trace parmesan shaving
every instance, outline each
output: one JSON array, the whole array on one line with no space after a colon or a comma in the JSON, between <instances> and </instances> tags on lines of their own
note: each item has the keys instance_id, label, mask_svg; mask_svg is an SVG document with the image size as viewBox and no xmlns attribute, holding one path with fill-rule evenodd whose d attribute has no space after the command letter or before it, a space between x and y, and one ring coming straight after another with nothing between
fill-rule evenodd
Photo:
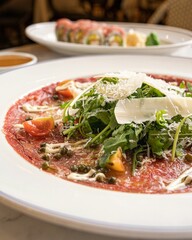
<instances>
[{"instance_id":1,"label":"parmesan shaving","mask_svg":"<svg viewBox=\"0 0 192 240\"><path fill-rule=\"evenodd\" d=\"M171 85L168 83L160 79L155 79L146 75L145 73L128 72L124 71L125 72L115 73L107 73L103 75L101 75L95 76L101 80L106 77L109 78L118 78L118 81L115 85L114 83L98 81L95 85L95 89L96 89L98 93L102 94L107 100L118 100L123 99L129 96L134 93L137 89L141 87L144 82L146 84L157 89L166 96L181 96L184 91L184 89L180 89L179 87Z\"/></svg>"},{"instance_id":2,"label":"parmesan shaving","mask_svg":"<svg viewBox=\"0 0 192 240\"><path fill-rule=\"evenodd\" d=\"M126 124L131 122L140 123L147 121L154 121L156 118L156 112L162 110L166 110L166 114L164 115L165 119L170 119L174 116L175 116L179 114L184 117L185 117L192 113L192 98L181 97L177 96L179 97L165 97L147 98L131 99L127 99L119 100L116 105L115 110L115 115L116 119L119 124Z\"/></svg>"}]
</instances>

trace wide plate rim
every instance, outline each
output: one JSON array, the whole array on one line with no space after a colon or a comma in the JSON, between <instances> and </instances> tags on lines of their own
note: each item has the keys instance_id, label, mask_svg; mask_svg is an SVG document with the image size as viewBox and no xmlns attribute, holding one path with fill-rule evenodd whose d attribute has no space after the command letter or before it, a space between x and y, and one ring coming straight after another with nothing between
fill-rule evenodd
<instances>
[{"instance_id":1,"label":"wide plate rim","mask_svg":"<svg viewBox=\"0 0 192 240\"><path fill-rule=\"evenodd\" d=\"M39 201L31 203L26 201L29 199L20 199L22 195L17 195L11 196L9 191L13 188L14 184L9 182L9 185L13 184L7 191L5 181L7 180L7 176L1 172L0 177L0 202L7 204L12 203L12 207L13 207L25 212L30 215L52 222L62 225L76 228L92 232L97 232L110 235L133 237L141 237L157 238L156 234L164 231L166 237L169 238L181 236L187 238L192 236L192 225L190 224L185 225L176 228L174 225L153 226L141 225L133 225L126 223L118 227L117 222L106 222L106 219L98 221L98 219L93 218L92 221L86 217L76 216L73 211L70 215L73 223L76 219L77 226L71 226L71 222L66 219L67 214L62 212L62 218L60 218L59 209L51 210L51 213L45 206L45 212L38 209L39 205ZM75 66L83 60L88 64L91 60L95 59L97 63L91 63L91 68L95 66L100 66L100 61L113 60L121 59L122 63L126 60L132 59L134 61L141 59L142 64L147 65L143 61L144 59L154 64L161 60L161 67L165 66L165 61L177 64L175 65L183 64L183 69L188 70L185 76L192 76L192 70L187 67L187 64L191 65L192 59L167 57L161 56L138 56L130 55L128 56L120 55L114 56L102 56L80 57L56 60L36 65L4 74L0 75L0 82L5 80L12 81L16 81L24 77L31 72L32 72L34 76L30 76L28 81L31 82L34 77L38 79L39 70L41 70L40 74L43 80L37 82L41 84L46 82L46 75L43 71L51 66L55 69L64 65L75 63ZM179 202L183 201L188 204L191 199L192 194L179 194L170 196L166 195L154 195L150 196L145 194L136 194L138 202L142 199L142 201L151 203L155 200L160 199L162 202L169 198L172 200ZM27 169L31 175L39 177L43 182L49 180L51 183L58 184L59 188L64 186L58 178L56 180L54 176L49 176L45 173L40 172L32 166L25 163L22 167L27 167ZM117 195L121 197L124 204L127 199L127 195L125 198L125 193L118 193L90 188L89 191L94 194L101 191L103 196L108 196L112 197L111 201L115 204ZM51 76L50 80L60 78L62 74L55 73L55 76ZM86 192L87 188L83 186L78 186L78 189ZM65 187L74 187L74 183L66 183ZM3 115L0 118L0 125L2 126ZM129 194L129 198L134 198L135 194ZM13 151L9 149L8 153L12 156ZM23 160L19 158L18 162L20 165ZM107 65L113 65L113 61ZM4 114L4 109L0 111L0 112ZM179 70L175 75L179 75ZM18 189L18 192L22 191L22 189ZM2 141L2 132L0 135ZM155 205L153 209L157 210ZM3 163L2 158L0 162ZM87 65L83 68L86 69ZM47 72L50 73L51 69ZM169 70L164 72L168 73ZM20 202L19 199L24 201ZM108 231L110 228L110 234ZM73 195L74 193L69 193ZM24 176L26 176L25 172ZM173 205L175 205L174 201ZM121 208L120 212L122 212Z\"/></svg>"}]
</instances>

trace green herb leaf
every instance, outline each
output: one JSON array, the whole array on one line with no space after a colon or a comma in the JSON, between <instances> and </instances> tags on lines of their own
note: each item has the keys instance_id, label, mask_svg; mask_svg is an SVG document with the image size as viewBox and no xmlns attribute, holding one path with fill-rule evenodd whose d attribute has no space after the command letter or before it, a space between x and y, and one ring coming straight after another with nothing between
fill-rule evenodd
<instances>
[{"instance_id":1,"label":"green herb leaf","mask_svg":"<svg viewBox=\"0 0 192 240\"><path fill-rule=\"evenodd\" d=\"M184 125L185 121L190 117L192 116L192 114L189 115L183 118L178 126L175 134L174 139L172 150L172 160L174 160L176 153L177 149L177 145L179 137L181 130L181 129Z\"/></svg>"},{"instance_id":2,"label":"green herb leaf","mask_svg":"<svg viewBox=\"0 0 192 240\"><path fill-rule=\"evenodd\" d=\"M146 46L151 46L160 45L160 42L158 37L157 34L153 33L151 33L147 36L146 43L145 42Z\"/></svg>"},{"instance_id":3,"label":"green herb leaf","mask_svg":"<svg viewBox=\"0 0 192 240\"><path fill-rule=\"evenodd\" d=\"M192 84L188 82L187 83L187 88L190 93L192 93Z\"/></svg>"},{"instance_id":4,"label":"green herb leaf","mask_svg":"<svg viewBox=\"0 0 192 240\"><path fill-rule=\"evenodd\" d=\"M161 157L164 151L169 149L172 146L173 140L170 135L169 132L169 127L161 127L158 125L154 123L149 127L148 134L147 142L150 147L151 152L156 155Z\"/></svg>"},{"instance_id":5,"label":"green herb leaf","mask_svg":"<svg viewBox=\"0 0 192 240\"><path fill-rule=\"evenodd\" d=\"M164 114L166 114L166 111L164 110L159 110L161 111L157 111L156 114L156 120L157 124L162 125L160 126L165 126L165 125L167 122L164 117Z\"/></svg>"}]
</instances>

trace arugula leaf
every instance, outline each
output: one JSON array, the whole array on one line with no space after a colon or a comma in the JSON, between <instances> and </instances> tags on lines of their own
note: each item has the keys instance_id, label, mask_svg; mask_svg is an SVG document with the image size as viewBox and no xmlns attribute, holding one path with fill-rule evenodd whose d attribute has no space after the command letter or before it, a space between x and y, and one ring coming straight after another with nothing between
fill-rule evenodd
<instances>
[{"instance_id":1,"label":"arugula leaf","mask_svg":"<svg viewBox=\"0 0 192 240\"><path fill-rule=\"evenodd\" d=\"M188 82L187 83L187 91L185 92L185 96L188 97L192 97L192 84Z\"/></svg>"},{"instance_id":2,"label":"arugula leaf","mask_svg":"<svg viewBox=\"0 0 192 240\"><path fill-rule=\"evenodd\" d=\"M102 77L102 82L107 84L109 82L110 83L117 84L119 80L117 77L104 77L103 79Z\"/></svg>"},{"instance_id":3,"label":"arugula leaf","mask_svg":"<svg viewBox=\"0 0 192 240\"><path fill-rule=\"evenodd\" d=\"M139 88L132 94L128 97L129 99L136 98L142 98L157 97L164 97L165 95L159 91L159 90L144 83L143 83L141 87L142 88Z\"/></svg>"},{"instance_id":4,"label":"arugula leaf","mask_svg":"<svg viewBox=\"0 0 192 240\"><path fill-rule=\"evenodd\" d=\"M100 109L96 109L91 112L87 114L87 118L90 119L88 118L93 118L93 117L100 120L106 125L110 122L110 112L108 110Z\"/></svg>"},{"instance_id":5,"label":"arugula leaf","mask_svg":"<svg viewBox=\"0 0 192 240\"><path fill-rule=\"evenodd\" d=\"M190 93L192 93L192 84L189 82L187 82L187 88Z\"/></svg>"},{"instance_id":6,"label":"arugula leaf","mask_svg":"<svg viewBox=\"0 0 192 240\"><path fill-rule=\"evenodd\" d=\"M174 135L174 140L172 150L172 160L174 160L176 153L177 149L177 145L179 138L180 132L182 133L183 131L184 133L186 128L188 131L189 126L185 126L185 124L186 120L190 117L192 117L192 114L191 114L187 116L182 119L176 130L175 137ZM183 126L183 130L182 128Z\"/></svg>"},{"instance_id":7,"label":"arugula leaf","mask_svg":"<svg viewBox=\"0 0 192 240\"><path fill-rule=\"evenodd\" d=\"M99 159L99 165L103 167L105 167L109 158L113 152L117 150L120 146L123 152L127 151L125 150L130 150L136 148L138 145L143 128L143 125L128 124L126 125L120 125L120 127L115 130L112 134L112 136L104 141L103 146L104 155Z\"/></svg>"},{"instance_id":8,"label":"arugula leaf","mask_svg":"<svg viewBox=\"0 0 192 240\"><path fill-rule=\"evenodd\" d=\"M150 147L151 152L156 155L158 156L162 156L163 152L166 150L170 149L173 143L173 140L168 133L169 129L167 127L163 128L158 128L155 124L154 127L153 127L149 130L148 135L147 142Z\"/></svg>"},{"instance_id":9,"label":"arugula leaf","mask_svg":"<svg viewBox=\"0 0 192 240\"><path fill-rule=\"evenodd\" d=\"M110 156L120 147L125 154L128 150L133 157L132 162L132 171L134 172L139 163L139 155L145 156L150 153L156 156L162 157L166 151L172 152L173 157L177 156L181 158L185 153L185 148L191 144L192 138L192 118L191 116L186 119L179 115L175 116L171 120L166 120L164 116L166 113L162 105L162 110L156 112L156 120L152 122L148 121L141 124L137 124L133 123L120 125L117 122L114 112L116 104L116 100L112 101L107 101L102 95L97 93L96 88L92 87L85 92L70 105L70 102L66 103L61 106L64 110L63 120L64 126L63 134L69 137L82 137L87 139L86 147L102 144L102 149L100 153L99 164L102 167L106 167ZM164 94L157 89L146 84L141 84L143 85L127 98L164 97ZM101 80L106 84L109 82L113 84L117 84L118 78L105 77ZM75 110L73 115L69 115L67 110L70 107ZM188 84L187 87L189 92L188 93L192 95L192 85Z\"/></svg>"},{"instance_id":10,"label":"arugula leaf","mask_svg":"<svg viewBox=\"0 0 192 240\"><path fill-rule=\"evenodd\" d=\"M181 89L185 89L186 87L185 81L182 81L179 85L179 86Z\"/></svg>"},{"instance_id":11,"label":"arugula leaf","mask_svg":"<svg viewBox=\"0 0 192 240\"><path fill-rule=\"evenodd\" d=\"M137 167L139 162L138 159L138 154L139 154L147 150L144 150L143 146L141 147L140 147L137 149L135 149L133 156L132 173L133 176L135 173L135 171Z\"/></svg>"},{"instance_id":12,"label":"arugula leaf","mask_svg":"<svg viewBox=\"0 0 192 240\"><path fill-rule=\"evenodd\" d=\"M164 110L159 110L161 111L157 111L156 114L156 120L157 124L162 125L160 126L165 126L165 125L167 122L164 117L164 114L166 114L166 111Z\"/></svg>"}]
</instances>

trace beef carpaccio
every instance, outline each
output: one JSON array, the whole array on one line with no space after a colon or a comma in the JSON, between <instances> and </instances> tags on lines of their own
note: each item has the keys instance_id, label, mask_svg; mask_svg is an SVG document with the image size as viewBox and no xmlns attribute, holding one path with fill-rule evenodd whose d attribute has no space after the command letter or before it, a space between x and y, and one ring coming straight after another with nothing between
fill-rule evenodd
<instances>
[{"instance_id":1,"label":"beef carpaccio","mask_svg":"<svg viewBox=\"0 0 192 240\"><path fill-rule=\"evenodd\" d=\"M130 72L123 72L119 73L108 73L90 77L66 80L46 86L27 95L11 106L7 113L4 125L4 133L9 144L26 160L40 169L63 179L85 185L110 190L137 193L176 193L192 191L192 155L191 151L192 139L192 86L189 80L168 76Z\"/></svg>"}]
</instances>

